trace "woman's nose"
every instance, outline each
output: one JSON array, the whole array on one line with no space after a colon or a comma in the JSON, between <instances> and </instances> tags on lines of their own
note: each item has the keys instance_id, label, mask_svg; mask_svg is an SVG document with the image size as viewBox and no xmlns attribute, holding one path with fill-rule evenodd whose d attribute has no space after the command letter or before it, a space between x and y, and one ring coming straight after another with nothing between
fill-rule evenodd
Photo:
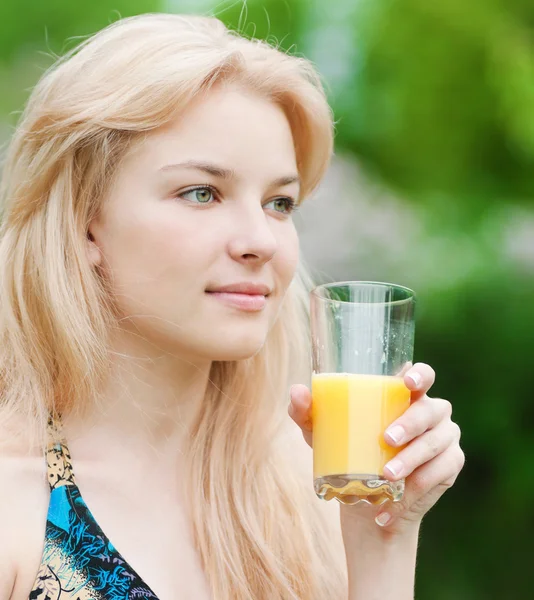
<instances>
[{"instance_id":1,"label":"woman's nose","mask_svg":"<svg viewBox=\"0 0 534 600\"><path fill-rule=\"evenodd\" d=\"M262 207L248 212L246 216L242 212L237 220L239 221L239 225L234 228L228 244L230 254L234 260L244 262L265 263L272 259L278 247L278 243Z\"/></svg>"}]
</instances>

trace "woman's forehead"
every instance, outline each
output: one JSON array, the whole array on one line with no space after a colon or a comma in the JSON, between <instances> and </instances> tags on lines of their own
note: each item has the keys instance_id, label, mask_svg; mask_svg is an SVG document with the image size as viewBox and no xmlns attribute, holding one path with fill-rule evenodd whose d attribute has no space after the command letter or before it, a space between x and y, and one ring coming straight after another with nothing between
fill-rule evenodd
<instances>
[{"instance_id":1,"label":"woman's forehead","mask_svg":"<svg viewBox=\"0 0 534 600\"><path fill-rule=\"evenodd\" d=\"M272 177L281 178L297 177L296 157L291 129L283 110L272 102L232 90L214 92L212 96L208 95L179 115L165 126L144 136L131 158L136 164L145 161L150 168L165 174L177 169L171 165L197 164L213 166L214 175L229 178L261 161L262 171L272 171Z\"/></svg>"}]
</instances>

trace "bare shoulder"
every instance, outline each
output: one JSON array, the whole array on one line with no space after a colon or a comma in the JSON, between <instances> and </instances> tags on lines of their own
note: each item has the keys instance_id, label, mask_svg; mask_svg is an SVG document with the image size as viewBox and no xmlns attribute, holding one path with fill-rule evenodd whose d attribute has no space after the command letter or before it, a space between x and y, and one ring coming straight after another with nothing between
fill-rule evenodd
<instances>
[{"instance_id":1,"label":"bare shoulder","mask_svg":"<svg viewBox=\"0 0 534 600\"><path fill-rule=\"evenodd\" d=\"M29 445L21 439L8 439L9 432L0 425L0 600L12 600L27 599L38 570L43 546L46 523L46 516L48 505L45 459L42 452L30 451Z\"/></svg>"},{"instance_id":2,"label":"bare shoulder","mask_svg":"<svg viewBox=\"0 0 534 600\"><path fill-rule=\"evenodd\" d=\"M14 533L10 526L11 517L12 499L10 498L9 483L11 473L3 456L0 450L0 600L7 600L11 598L15 583L16 575L16 569L13 552L14 542Z\"/></svg>"}]
</instances>

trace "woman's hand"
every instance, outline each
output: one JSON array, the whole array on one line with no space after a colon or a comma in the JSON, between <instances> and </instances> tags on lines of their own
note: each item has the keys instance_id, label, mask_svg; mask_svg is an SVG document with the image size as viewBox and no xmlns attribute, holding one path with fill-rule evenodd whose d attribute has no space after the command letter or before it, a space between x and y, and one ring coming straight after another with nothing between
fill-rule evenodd
<instances>
[{"instance_id":1,"label":"woman's hand","mask_svg":"<svg viewBox=\"0 0 534 600\"><path fill-rule=\"evenodd\" d=\"M397 503L390 502L380 507L376 520L385 530L393 534L402 532L411 525L419 526L423 517L449 487L453 485L465 462L464 454L459 445L461 432L459 426L451 420L452 408L450 401L426 396L434 382L435 374L431 366L418 362L405 373L404 382L411 392L411 405L404 414L389 426L384 435L386 442L393 447L407 445L385 466L384 477L392 481L406 477L404 498ZM312 446L311 392L304 384L294 384L290 392L291 400L288 410L290 416L301 429L307 443ZM358 507L342 507L347 510Z\"/></svg>"}]
</instances>

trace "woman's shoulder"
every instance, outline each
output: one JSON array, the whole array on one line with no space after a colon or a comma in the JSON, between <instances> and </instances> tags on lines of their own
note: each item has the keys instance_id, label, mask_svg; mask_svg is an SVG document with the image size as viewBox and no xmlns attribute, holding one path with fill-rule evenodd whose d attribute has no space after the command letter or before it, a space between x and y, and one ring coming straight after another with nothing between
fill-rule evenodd
<instances>
[{"instance_id":1,"label":"woman's shoulder","mask_svg":"<svg viewBox=\"0 0 534 600\"><path fill-rule=\"evenodd\" d=\"M30 449L29 442L22 436L16 438L10 435L9 431L0 425L0 600L9 599L27 598L39 567L44 539L49 495L47 490L45 457L43 452Z\"/></svg>"},{"instance_id":2,"label":"woman's shoulder","mask_svg":"<svg viewBox=\"0 0 534 600\"><path fill-rule=\"evenodd\" d=\"M0 450L0 555L0 600L6 600L12 597L12 592L14 587L16 576L16 569L14 553L14 532L12 526L12 512L13 506L12 487L11 482L13 478L12 468L12 461L5 458Z\"/></svg>"}]
</instances>

